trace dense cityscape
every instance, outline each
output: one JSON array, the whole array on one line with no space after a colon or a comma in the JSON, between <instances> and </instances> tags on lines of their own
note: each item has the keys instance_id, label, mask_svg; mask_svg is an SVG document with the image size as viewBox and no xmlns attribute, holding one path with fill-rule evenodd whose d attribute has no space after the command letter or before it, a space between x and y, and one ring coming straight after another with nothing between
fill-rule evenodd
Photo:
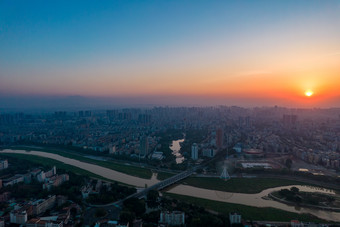
<instances>
[{"instance_id":1,"label":"dense cityscape","mask_svg":"<svg viewBox=\"0 0 340 227\"><path fill-rule=\"evenodd\" d=\"M44 1L0 0L0 227L211 227L340 227L340 0L213 0L209 1L191 0L123 0L80 1L72 0Z\"/></svg>"},{"instance_id":2,"label":"dense cityscape","mask_svg":"<svg viewBox=\"0 0 340 227\"><path fill-rule=\"evenodd\" d=\"M0 116L1 168L1 184L2 222L30 226L75 226L79 225L122 226L138 226L177 225L197 226L197 220L203 226L208 225L203 217L210 216L215 225L228 225L252 223L256 225L271 224L276 221L280 225L313 226L322 222L324 227L338 221L340 199L338 195L330 193L320 193L317 188L327 188L326 192L339 189L340 135L340 109L293 109L275 106L271 107L245 108L233 106L218 106L214 107L157 107L149 109L130 108L103 110L58 111L36 114L2 112ZM297 215L283 218L274 214L256 218L252 212L248 213L246 209L231 208L226 212L213 212L207 206L187 207L182 200L176 200L176 196L187 194L175 191L179 184L224 192L258 193L267 188L282 186L299 191L294 185L314 185L316 191L311 190L309 194L293 195L286 189L277 189L263 196L263 198L296 207L306 207L315 211L307 212L310 216ZM114 177L109 179L78 165L80 169L88 170L79 175L79 169L72 169L59 161L51 160L52 156L41 156L42 152L58 155L101 166L145 180L145 185L126 181ZM240 180L247 184L261 184L261 180L274 182L279 179L279 183L252 190L236 181ZM228 188L228 185L239 184L238 189ZM39 160L29 158L34 151ZM318 214L318 209L324 210L329 215ZM200 195L188 194L199 199ZM197 214L193 213L195 209L201 209ZM33 194L40 187L39 194ZM37 206L45 207L37 211Z\"/></svg>"}]
</instances>

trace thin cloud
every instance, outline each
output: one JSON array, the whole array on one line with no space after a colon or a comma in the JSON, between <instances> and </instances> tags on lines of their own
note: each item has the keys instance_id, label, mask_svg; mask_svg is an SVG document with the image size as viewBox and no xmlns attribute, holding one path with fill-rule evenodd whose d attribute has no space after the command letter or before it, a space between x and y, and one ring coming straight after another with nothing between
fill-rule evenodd
<instances>
[{"instance_id":1,"label":"thin cloud","mask_svg":"<svg viewBox=\"0 0 340 227\"><path fill-rule=\"evenodd\" d=\"M240 72L239 75L244 76L253 76L264 75L268 75L272 74L272 72L263 70L250 70L252 71L248 71Z\"/></svg>"},{"instance_id":2,"label":"thin cloud","mask_svg":"<svg viewBox=\"0 0 340 227\"><path fill-rule=\"evenodd\" d=\"M336 55L340 55L340 51L338 52L334 52L323 55L323 57L334 56Z\"/></svg>"}]
</instances>

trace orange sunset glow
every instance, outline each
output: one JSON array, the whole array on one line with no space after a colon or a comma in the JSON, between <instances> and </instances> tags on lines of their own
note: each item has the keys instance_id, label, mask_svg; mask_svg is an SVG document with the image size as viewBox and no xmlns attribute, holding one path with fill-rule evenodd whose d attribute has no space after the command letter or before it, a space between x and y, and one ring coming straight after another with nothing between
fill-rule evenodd
<instances>
[{"instance_id":1,"label":"orange sunset glow","mask_svg":"<svg viewBox=\"0 0 340 227\"><path fill-rule=\"evenodd\" d=\"M309 90L305 92L305 94L307 97L311 97L313 95L313 91Z\"/></svg>"},{"instance_id":2,"label":"orange sunset glow","mask_svg":"<svg viewBox=\"0 0 340 227\"><path fill-rule=\"evenodd\" d=\"M241 226L340 227L340 0L81 0L40 0L36 1L0 0L0 226L189 226L226 227Z\"/></svg>"},{"instance_id":3,"label":"orange sunset glow","mask_svg":"<svg viewBox=\"0 0 340 227\"><path fill-rule=\"evenodd\" d=\"M65 24L52 23L60 17L57 11L53 11L49 22L42 17L31 18L27 21L20 17L5 18L4 13L0 15L0 21L13 20L2 32L0 63L0 94L10 97L48 96L59 97L72 96L129 98L152 97L162 103L162 97L175 103L179 99L174 97L182 97L188 100L186 104L207 105L211 102L223 104L285 105L298 106L302 105L315 106L336 106L340 105L340 58L340 7L335 3L320 4L316 2L308 6L298 3L292 7L287 3L248 3L253 6L245 9L241 3L221 3L220 7L206 6L192 6L181 12L181 7L167 8L158 4L159 9L152 11L134 8L130 13L125 12L121 15L106 13L98 18L95 13L85 14L81 11L89 9L77 9L75 13L63 15ZM205 17L199 17L201 10L206 13ZM75 41L76 37L81 37L82 42ZM133 19L128 15L135 15L137 19ZM209 101L200 99L205 96ZM159 20L150 20L150 16Z\"/></svg>"}]
</instances>

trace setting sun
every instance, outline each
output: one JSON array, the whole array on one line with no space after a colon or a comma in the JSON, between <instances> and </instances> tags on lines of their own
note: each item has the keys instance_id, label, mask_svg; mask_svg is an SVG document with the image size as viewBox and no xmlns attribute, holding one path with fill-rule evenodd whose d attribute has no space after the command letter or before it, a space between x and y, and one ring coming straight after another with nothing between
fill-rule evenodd
<instances>
[{"instance_id":1,"label":"setting sun","mask_svg":"<svg viewBox=\"0 0 340 227\"><path fill-rule=\"evenodd\" d=\"M311 97L313 95L313 91L309 90L305 92L305 94L307 97Z\"/></svg>"}]
</instances>

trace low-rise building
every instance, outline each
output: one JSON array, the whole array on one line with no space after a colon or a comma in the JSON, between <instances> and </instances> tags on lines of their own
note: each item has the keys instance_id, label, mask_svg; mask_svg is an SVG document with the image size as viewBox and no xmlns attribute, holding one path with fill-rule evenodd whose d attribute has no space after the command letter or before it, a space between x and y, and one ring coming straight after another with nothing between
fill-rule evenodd
<instances>
[{"instance_id":1,"label":"low-rise building","mask_svg":"<svg viewBox=\"0 0 340 227\"><path fill-rule=\"evenodd\" d=\"M52 169L46 172L45 173L45 177L48 178L49 178L57 174L56 169L55 165L54 167L53 165Z\"/></svg>"},{"instance_id":2,"label":"low-rise building","mask_svg":"<svg viewBox=\"0 0 340 227\"><path fill-rule=\"evenodd\" d=\"M9 192L2 192L4 193L0 194L0 202L7 202L10 198L11 193Z\"/></svg>"},{"instance_id":3,"label":"low-rise building","mask_svg":"<svg viewBox=\"0 0 340 227\"><path fill-rule=\"evenodd\" d=\"M301 221L295 220L291 220L291 224L290 222L291 226L292 227L300 227L304 226L303 223L299 222Z\"/></svg>"},{"instance_id":4,"label":"low-rise building","mask_svg":"<svg viewBox=\"0 0 340 227\"><path fill-rule=\"evenodd\" d=\"M160 214L160 218L159 222L160 224L177 225L184 225L185 223L185 213L180 211L175 211L171 212L165 211L167 212L161 212Z\"/></svg>"},{"instance_id":5,"label":"low-rise building","mask_svg":"<svg viewBox=\"0 0 340 227\"><path fill-rule=\"evenodd\" d=\"M26 184L27 184L31 183L32 179L31 178L31 173L27 173L22 175L24 178L25 185Z\"/></svg>"},{"instance_id":6,"label":"low-rise building","mask_svg":"<svg viewBox=\"0 0 340 227\"><path fill-rule=\"evenodd\" d=\"M46 178L45 173L46 172L42 171L38 173L36 177L37 177L38 182L44 182Z\"/></svg>"},{"instance_id":7,"label":"low-rise building","mask_svg":"<svg viewBox=\"0 0 340 227\"><path fill-rule=\"evenodd\" d=\"M47 220L43 220L38 218L34 218L27 221L26 226L27 227L63 227L63 222L57 221Z\"/></svg>"},{"instance_id":8,"label":"low-rise building","mask_svg":"<svg viewBox=\"0 0 340 227\"><path fill-rule=\"evenodd\" d=\"M32 203L33 207L33 213L34 215L38 215L55 206L56 202L56 195L53 195L46 199L41 199L36 201Z\"/></svg>"},{"instance_id":9,"label":"low-rise building","mask_svg":"<svg viewBox=\"0 0 340 227\"><path fill-rule=\"evenodd\" d=\"M26 210L18 209L20 210L14 210L10 212L10 223L17 224L19 224L24 225L27 221L27 214Z\"/></svg>"},{"instance_id":10,"label":"low-rise building","mask_svg":"<svg viewBox=\"0 0 340 227\"><path fill-rule=\"evenodd\" d=\"M241 222L241 215L237 213L229 213L229 215L230 225L235 224L240 224Z\"/></svg>"},{"instance_id":11,"label":"low-rise building","mask_svg":"<svg viewBox=\"0 0 340 227\"><path fill-rule=\"evenodd\" d=\"M18 184L16 183L24 182L24 177L21 175L15 175L15 176L5 179L2 180L3 184L3 186L6 186L4 187L11 185Z\"/></svg>"},{"instance_id":12,"label":"low-rise building","mask_svg":"<svg viewBox=\"0 0 340 227\"><path fill-rule=\"evenodd\" d=\"M69 181L69 175L67 174L63 174L61 175L56 175L48 179L48 182L44 183L43 185L43 189L45 189L49 190L53 187L57 187L61 185L63 183L67 181Z\"/></svg>"},{"instance_id":13,"label":"low-rise building","mask_svg":"<svg viewBox=\"0 0 340 227\"><path fill-rule=\"evenodd\" d=\"M6 159L4 160L0 160L0 170L7 169L8 167L8 160Z\"/></svg>"}]
</instances>

